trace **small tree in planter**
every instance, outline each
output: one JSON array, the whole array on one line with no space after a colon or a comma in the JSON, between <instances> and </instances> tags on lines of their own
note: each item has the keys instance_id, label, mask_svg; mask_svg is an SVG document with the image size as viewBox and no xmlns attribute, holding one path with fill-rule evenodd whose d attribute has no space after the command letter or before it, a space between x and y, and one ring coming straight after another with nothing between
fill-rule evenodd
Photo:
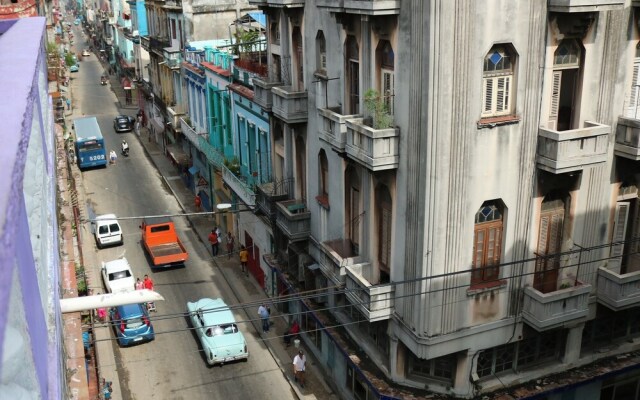
<instances>
[{"instance_id":1,"label":"small tree in planter","mask_svg":"<svg viewBox=\"0 0 640 400\"><path fill-rule=\"evenodd\" d=\"M393 127L393 117L389 112L387 105L384 100L377 91L373 89L369 89L365 94L364 103L368 115L365 119L366 123L376 129L387 129Z\"/></svg>"}]
</instances>

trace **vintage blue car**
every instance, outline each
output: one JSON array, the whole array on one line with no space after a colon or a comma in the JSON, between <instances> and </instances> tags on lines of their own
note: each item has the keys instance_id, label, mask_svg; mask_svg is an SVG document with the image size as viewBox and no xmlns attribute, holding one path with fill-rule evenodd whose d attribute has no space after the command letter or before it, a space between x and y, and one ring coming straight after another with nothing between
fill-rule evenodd
<instances>
[{"instance_id":1,"label":"vintage blue car","mask_svg":"<svg viewBox=\"0 0 640 400\"><path fill-rule=\"evenodd\" d=\"M69 67L69 71L72 72L78 72L79 70L79 66L78 64L74 64Z\"/></svg>"},{"instance_id":2,"label":"vintage blue car","mask_svg":"<svg viewBox=\"0 0 640 400\"><path fill-rule=\"evenodd\" d=\"M238 360L247 360L249 356L246 340L243 335L239 330L232 312L222 299L216 299L204 298L194 302L187 302L187 308L192 326L201 343L208 365L222 364L226 362Z\"/></svg>"}]
</instances>

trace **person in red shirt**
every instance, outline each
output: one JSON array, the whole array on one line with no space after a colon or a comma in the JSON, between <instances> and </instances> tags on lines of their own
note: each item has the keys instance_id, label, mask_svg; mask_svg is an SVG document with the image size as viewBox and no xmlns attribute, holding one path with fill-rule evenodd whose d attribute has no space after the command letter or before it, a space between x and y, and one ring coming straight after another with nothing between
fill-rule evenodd
<instances>
[{"instance_id":1,"label":"person in red shirt","mask_svg":"<svg viewBox=\"0 0 640 400\"><path fill-rule=\"evenodd\" d=\"M212 254L214 257L217 256L218 252L218 247L219 239L215 229L213 229L210 234L209 233L208 239L212 247Z\"/></svg>"},{"instance_id":2,"label":"person in red shirt","mask_svg":"<svg viewBox=\"0 0 640 400\"><path fill-rule=\"evenodd\" d=\"M296 319L293 323L289 330L285 333L284 338L284 342L286 343L287 347L289 347L291 343L291 339L299 334L300 330L300 327Z\"/></svg>"},{"instance_id":3,"label":"person in red shirt","mask_svg":"<svg viewBox=\"0 0 640 400\"><path fill-rule=\"evenodd\" d=\"M143 283L145 289L152 290L153 290L154 286L153 282L149 276L147 275L145 275Z\"/></svg>"},{"instance_id":4,"label":"person in red shirt","mask_svg":"<svg viewBox=\"0 0 640 400\"><path fill-rule=\"evenodd\" d=\"M201 212L202 211L201 204L201 199L199 195L197 194L196 194L194 202L195 204L195 208L197 212Z\"/></svg>"}]
</instances>

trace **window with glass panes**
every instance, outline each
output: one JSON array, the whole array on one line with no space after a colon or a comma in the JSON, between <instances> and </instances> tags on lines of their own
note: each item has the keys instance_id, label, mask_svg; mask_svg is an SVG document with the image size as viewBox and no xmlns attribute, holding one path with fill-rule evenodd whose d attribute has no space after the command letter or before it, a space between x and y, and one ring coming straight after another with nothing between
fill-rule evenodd
<instances>
[{"instance_id":1,"label":"window with glass panes","mask_svg":"<svg viewBox=\"0 0 640 400\"><path fill-rule=\"evenodd\" d=\"M471 286L490 284L498 284L500 272L499 266L501 257L503 233L503 215L501 202L496 200L486 202L482 205L475 215Z\"/></svg>"},{"instance_id":2,"label":"window with glass panes","mask_svg":"<svg viewBox=\"0 0 640 400\"><path fill-rule=\"evenodd\" d=\"M482 117L490 117L495 116L508 115L512 113L514 74L514 58L506 46L500 45L492 48L484 58L483 75L483 100Z\"/></svg>"}]
</instances>

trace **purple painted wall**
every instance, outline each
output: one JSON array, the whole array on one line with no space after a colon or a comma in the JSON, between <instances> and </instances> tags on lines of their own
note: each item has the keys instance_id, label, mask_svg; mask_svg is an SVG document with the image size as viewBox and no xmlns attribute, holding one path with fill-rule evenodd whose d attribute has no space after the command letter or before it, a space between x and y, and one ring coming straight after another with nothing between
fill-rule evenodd
<instances>
[{"instance_id":1,"label":"purple painted wall","mask_svg":"<svg viewBox=\"0 0 640 400\"><path fill-rule=\"evenodd\" d=\"M58 398L62 395L64 378L60 360L61 322L59 307L57 303L59 286L57 224L56 220L48 221L46 226L35 226L30 229L29 216L33 207L43 207L42 214L55 220L55 200L54 154L53 149L46 147L53 145L53 118L42 114L51 114L51 106L47 91L45 48L46 42L46 22L43 16L10 21L0 21L0 91L7 99L0 108L0 240L0 361L2 356L4 341L10 314L9 305L11 300L15 303L23 300L24 315L14 314L12 323L27 332L32 354L24 354L25 367L31 365L35 370L36 383L24 388L31 392L38 392L39 397L45 399ZM38 192L50 197L38 205L25 196L25 164L34 157L40 159L48 179L43 180L49 183ZM21 297L11 296L14 270L17 266ZM31 135L38 135L42 145L42 152L29 148ZM36 267L35 258L40 260L40 272ZM49 311L45 308L51 309L58 315L48 316ZM30 184L39 180L26 177ZM38 241L38 247L32 243L33 237ZM0 363L0 377L4 367ZM40 254L33 254L38 248Z\"/></svg>"}]
</instances>

